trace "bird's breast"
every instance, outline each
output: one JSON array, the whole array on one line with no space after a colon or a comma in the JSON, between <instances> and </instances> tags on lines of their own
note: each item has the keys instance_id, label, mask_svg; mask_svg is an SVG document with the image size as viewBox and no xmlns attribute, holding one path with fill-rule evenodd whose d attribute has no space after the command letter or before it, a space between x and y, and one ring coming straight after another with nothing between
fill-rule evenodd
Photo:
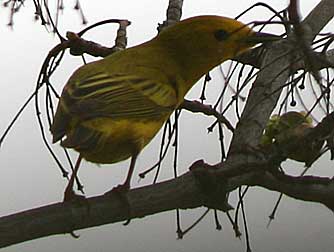
<instances>
[{"instance_id":1,"label":"bird's breast","mask_svg":"<svg viewBox=\"0 0 334 252\"><path fill-rule=\"evenodd\" d=\"M98 141L96 141L96 146L92 146L91 150L83 150L79 151L86 160L96 163L115 163L127 159L136 153L139 153L153 138L162 126L167 118L162 118L159 120L113 120L109 118L99 118L85 122L84 126L93 130L100 132Z\"/></svg>"}]
</instances>

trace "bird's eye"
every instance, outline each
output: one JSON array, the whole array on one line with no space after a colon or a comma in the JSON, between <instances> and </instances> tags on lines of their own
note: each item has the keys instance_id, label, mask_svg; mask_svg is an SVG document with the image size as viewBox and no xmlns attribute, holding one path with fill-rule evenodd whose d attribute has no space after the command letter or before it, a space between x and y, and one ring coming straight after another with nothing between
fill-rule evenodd
<instances>
[{"instance_id":1,"label":"bird's eye","mask_svg":"<svg viewBox=\"0 0 334 252\"><path fill-rule=\"evenodd\" d=\"M218 41L222 41L227 39L229 35L229 33L224 30L219 30L215 31L214 35L215 37Z\"/></svg>"}]
</instances>

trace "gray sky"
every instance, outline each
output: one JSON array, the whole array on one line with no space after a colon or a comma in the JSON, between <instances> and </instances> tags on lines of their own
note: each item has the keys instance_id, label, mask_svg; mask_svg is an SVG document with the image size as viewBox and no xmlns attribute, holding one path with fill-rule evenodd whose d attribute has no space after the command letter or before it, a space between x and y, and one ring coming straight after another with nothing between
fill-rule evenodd
<instances>
[{"instance_id":1,"label":"gray sky","mask_svg":"<svg viewBox=\"0 0 334 252\"><path fill-rule=\"evenodd\" d=\"M200 225L182 240L176 240L174 211L134 220L126 227L120 224L107 225L77 232L81 237L76 240L69 235L59 235L19 244L2 250L7 252L20 251L148 251L193 251L244 251L244 242L234 238L232 229L223 213L219 214L224 229L219 232L215 230L213 216L211 212ZM56 202L61 200L66 183L42 142L34 113L34 106L31 104L7 137L0 151L0 165L1 169L0 184L0 215L2 216ZM276 221L267 229L267 221L278 194L258 188L251 188L246 200L247 211L253 251L294 251L332 251L334 244L334 225L333 214L322 205L297 201L285 197L279 209ZM42 61L48 52L58 41L41 26L33 21L33 9L28 0L25 8L16 15L14 30L10 30L6 25L8 18L8 11L0 7L0 66L2 91L0 95L1 104L0 109L0 132L2 132L25 99L33 92ZM157 23L164 21L168 1L145 0L137 1L126 0L120 1L80 1L90 24L108 18L126 18L133 22L128 31L129 46L136 45L155 36ZM206 129L213 121L202 116L183 112L180 132L179 172L184 173L192 162L202 158L211 163L218 162L220 157L217 132L207 136ZM99 166L85 162L80 169L80 177L84 185L87 196L98 195L110 189L123 181L127 171L128 161L113 165ZM256 1L231 1L198 0L184 2L183 18L204 14L214 14L233 17ZM150 176L138 184L136 175L152 165L158 159L159 135L144 151L140 156L132 183L133 187L141 186L152 181ZM80 58L74 58L67 55L51 82L60 90L70 75L81 63ZM82 29L78 15L72 8L74 0L66 3L59 27L62 34L69 30L78 31ZM88 33L87 38L109 46L113 40L116 25L110 25ZM327 162L327 156L315 164L311 171L324 175L332 175L332 163ZM182 224L187 228L205 209L182 211ZM208 99L215 100L215 96L222 86L219 75L214 73L214 81L210 82ZM242 21L266 20L268 13L258 9L249 13ZM161 177L165 179L172 176L172 155L169 155L164 165ZM304 16L318 1L301 1ZM280 10L286 5L287 1L274 0L265 2ZM188 97L195 98L199 97L201 84L196 86L190 93ZM290 161L286 166L293 168L301 165ZM231 195L231 204L236 203L236 195ZM55 148L62 158L60 148ZM333 31L333 25L328 29Z\"/></svg>"}]
</instances>

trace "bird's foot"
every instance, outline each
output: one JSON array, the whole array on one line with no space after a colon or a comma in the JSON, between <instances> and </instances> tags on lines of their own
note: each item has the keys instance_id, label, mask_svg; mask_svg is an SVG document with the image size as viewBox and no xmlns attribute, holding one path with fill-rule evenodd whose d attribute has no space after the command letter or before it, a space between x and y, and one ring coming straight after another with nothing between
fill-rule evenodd
<instances>
[{"instance_id":1,"label":"bird's foot","mask_svg":"<svg viewBox=\"0 0 334 252\"><path fill-rule=\"evenodd\" d=\"M87 212L87 216L91 215L90 214L90 206L84 195L79 195L74 192L72 188L66 188L65 192L64 193L63 203L71 202L71 203L77 207L79 206L85 208ZM72 237L77 239L78 237L79 239L80 235L76 234L74 230L73 228L73 230L68 233L72 236Z\"/></svg>"}]
</instances>

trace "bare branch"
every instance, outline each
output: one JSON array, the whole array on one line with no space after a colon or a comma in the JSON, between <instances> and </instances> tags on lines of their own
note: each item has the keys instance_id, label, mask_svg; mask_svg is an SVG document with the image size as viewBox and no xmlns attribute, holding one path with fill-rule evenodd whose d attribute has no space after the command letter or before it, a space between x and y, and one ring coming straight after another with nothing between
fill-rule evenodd
<instances>
[{"instance_id":1,"label":"bare branch","mask_svg":"<svg viewBox=\"0 0 334 252\"><path fill-rule=\"evenodd\" d=\"M127 213L124 209L125 207L120 200L118 195L114 195L110 194L92 198L82 201L75 201L63 203L58 203L0 218L0 247L6 246L24 241L55 234L69 233L75 230L105 224L123 221L128 219ZM131 207L131 218L141 217L177 208L194 208L203 205L203 199L201 199L201 193L198 189L196 182L191 174L187 174L176 179L153 185L131 190L127 195L129 203Z\"/></svg>"},{"instance_id":2,"label":"bare branch","mask_svg":"<svg viewBox=\"0 0 334 252\"><path fill-rule=\"evenodd\" d=\"M227 193L242 185L261 186L270 190L282 192L297 199L319 202L333 209L334 195L334 183L331 179L316 177L294 177L275 172L269 172L274 168L264 162L250 163L236 166L223 164L212 166L206 165L203 161L198 161L192 167L192 171L174 179L129 191L127 195L131 210L131 218L138 218L178 208L185 209L206 206L223 210L229 210L230 206L222 201ZM126 207L120 200L118 195L109 194L90 198L85 200L62 203L57 203L18 213L0 218L0 247L4 247L33 239L51 235L69 233L75 230L112 223L124 221L128 219Z\"/></svg>"},{"instance_id":3,"label":"bare branch","mask_svg":"<svg viewBox=\"0 0 334 252\"><path fill-rule=\"evenodd\" d=\"M301 200L305 201L318 202L323 204L333 211L334 211L334 183L332 179L312 176L297 177L284 175L280 176L275 176L271 173L266 172L265 175L255 180L253 185L257 185L273 191L278 191L291 197Z\"/></svg>"},{"instance_id":4,"label":"bare branch","mask_svg":"<svg viewBox=\"0 0 334 252\"><path fill-rule=\"evenodd\" d=\"M182 14L182 12L183 0L169 0L169 4L167 10L167 14L166 12L167 19L161 24L159 24L158 29L159 32L168 26L174 24L179 21L180 21Z\"/></svg>"},{"instance_id":5,"label":"bare branch","mask_svg":"<svg viewBox=\"0 0 334 252\"><path fill-rule=\"evenodd\" d=\"M104 20L88 27L76 34L72 32L67 32L67 37L69 41L71 41L70 53L73 55L81 55L86 53L92 56L99 57L105 57L117 51L122 50L126 48L127 44L126 28L132 23L127 20L110 19L108 20ZM94 42L85 40L80 37L89 30L98 26L103 25L108 23L119 23L119 27L117 31L117 35L115 40L115 44L112 48L102 46Z\"/></svg>"},{"instance_id":6,"label":"bare branch","mask_svg":"<svg viewBox=\"0 0 334 252\"><path fill-rule=\"evenodd\" d=\"M275 90L279 90L287 80L289 75L290 56L296 58L293 54L292 46L287 39L286 41L279 41L273 44L268 50L262 62L262 68L257 77L256 81L255 81L251 90L240 121L235 131L234 137L231 145L231 149L246 145L251 146L257 146L259 142L266 124L272 111L276 105L281 92L271 93ZM287 56L287 52L291 51L291 54Z\"/></svg>"},{"instance_id":7,"label":"bare branch","mask_svg":"<svg viewBox=\"0 0 334 252\"><path fill-rule=\"evenodd\" d=\"M334 1L330 0L322 0L311 12L304 20L302 23L303 26L308 27L311 31L311 37L314 38L328 23L333 17L334 15Z\"/></svg>"},{"instance_id":8,"label":"bare branch","mask_svg":"<svg viewBox=\"0 0 334 252\"><path fill-rule=\"evenodd\" d=\"M232 133L234 130L234 128L228 120L220 113L211 106L210 105L206 105L200 102L196 101L195 101L183 100L185 101L181 104L180 108L185 109L194 113L199 113L199 112L209 116L213 116L221 123L223 123Z\"/></svg>"}]
</instances>

